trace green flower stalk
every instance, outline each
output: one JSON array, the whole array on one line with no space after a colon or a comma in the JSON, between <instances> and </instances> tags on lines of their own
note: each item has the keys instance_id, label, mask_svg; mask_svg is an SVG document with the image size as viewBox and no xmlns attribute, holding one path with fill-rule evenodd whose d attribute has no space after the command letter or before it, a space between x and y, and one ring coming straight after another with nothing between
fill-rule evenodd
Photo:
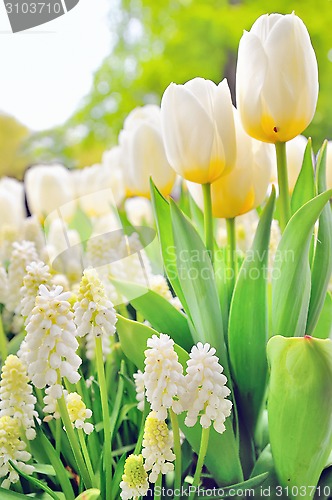
<instances>
[{"instance_id":1,"label":"green flower stalk","mask_svg":"<svg viewBox=\"0 0 332 500\"><path fill-rule=\"evenodd\" d=\"M307 336L295 338L276 336L269 340L267 348L268 357L271 368L271 374L268 407L269 431L273 458L276 472L282 487L288 487L293 494L292 498L298 498L311 499L314 495L314 488L309 488L317 485L320 476L327 462L332 446L332 341L328 339L323 340ZM304 497L302 487L306 487Z\"/></svg>"}]
</instances>

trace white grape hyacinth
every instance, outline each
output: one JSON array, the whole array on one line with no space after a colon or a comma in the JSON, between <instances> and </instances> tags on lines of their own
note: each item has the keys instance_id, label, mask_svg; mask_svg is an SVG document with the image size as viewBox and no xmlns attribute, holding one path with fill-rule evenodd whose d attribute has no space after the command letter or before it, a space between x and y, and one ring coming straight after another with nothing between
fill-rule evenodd
<instances>
[{"instance_id":1,"label":"white grape hyacinth","mask_svg":"<svg viewBox=\"0 0 332 500\"><path fill-rule=\"evenodd\" d=\"M174 342L167 334L160 334L160 337L153 335L147 342L148 349L145 352L145 360L144 383L146 390L146 397L151 405L151 409L154 410L158 419L163 420L167 419L167 409L172 408L175 413L180 413L182 408L178 401L182 396L184 392L184 378L182 366L178 361L178 357L174 349Z\"/></svg>"},{"instance_id":2,"label":"white grape hyacinth","mask_svg":"<svg viewBox=\"0 0 332 500\"><path fill-rule=\"evenodd\" d=\"M189 427L194 426L199 418L200 423L203 428L208 428L213 423L214 429L218 432L222 434L225 430L224 420L231 414L232 402L224 398L230 395L230 389L225 385L227 381L226 375L222 374L223 368L219 363L219 358L215 356L216 350L207 343L203 345L200 341L197 345L193 346L190 354L190 358L187 362L187 367L185 379L186 391L185 395L181 402L183 405L183 409L187 410L187 415L185 419L185 424Z\"/></svg>"},{"instance_id":3,"label":"white grape hyacinth","mask_svg":"<svg viewBox=\"0 0 332 500\"><path fill-rule=\"evenodd\" d=\"M145 391L144 378L144 374L140 371L142 370L139 370L133 375L135 384L136 392L136 398L138 402L137 406L138 410L143 411L144 411L145 401Z\"/></svg>"},{"instance_id":4,"label":"white grape hyacinth","mask_svg":"<svg viewBox=\"0 0 332 500\"><path fill-rule=\"evenodd\" d=\"M20 348L19 355L28 367L28 375L34 385L39 389L57 384L62 377L66 377L70 383L76 384L80 378L78 369L82 361L76 353L78 342L76 338L77 332L69 300L71 296L71 292L64 292L60 285L49 290L45 285L40 285L38 294L29 322L26 327L27 335Z\"/></svg>"},{"instance_id":5,"label":"white grape hyacinth","mask_svg":"<svg viewBox=\"0 0 332 500\"><path fill-rule=\"evenodd\" d=\"M26 318L25 321L26 325L28 323L33 309L35 304L36 297L38 294L39 286L43 284L45 285L50 283L51 279L51 275L49 271L49 267L41 261L31 262L26 268L26 274L23 279L23 285L20 290L21 300L20 306L18 308L21 314Z\"/></svg>"},{"instance_id":6,"label":"white grape hyacinth","mask_svg":"<svg viewBox=\"0 0 332 500\"><path fill-rule=\"evenodd\" d=\"M144 429L142 454L145 459L145 463L144 466L146 471L151 471L149 475L150 482L154 483L157 481L159 474L166 474L174 470L174 464L172 463L176 457L172 450L173 440L172 436L165 421L157 418L156 412L152 411L146 419Z\"/></svg>"},{"instance_id":7,"label":"white grape hyacinth","mask_svg":"<svg viewBox=\"0 0 332 500\"><path fill-rule=\"evenodd\" d=\"M129 500L133 498L136 499L147 494L149 488L149 484L147 478L147 474L144 467L143 462L143 455L136 455L132 454L126 459L124 467L124 473L122 476L122 480L120 484L121 491L120 496L122 500Z\"/></svg>"},{"instance_id":8,"label":"white grape hyacinth","mask_svg":"<svg viewBox=\"0 0 332 500\"><path fill-rule=\"evenodd\" d=\"M32 387L29 383L26 367L18 357L14 355L9 355L6 360L2 368L0 387L0 418L4 416L9 416L15 418L19 425L25 433L26 439L31 440L36 437L34 418L39 421L37 412L35 409L36 399L32 392Z\"/></svg>"},{"instance_id":9,"label":"white grape hyacinth","mask_svg":"<svg viewBox=\"0 0 332 500\"><path fill-rule=\"evenodd\" d=\"M38 261L39 260L34 243L29 241L13 242L13 248L8 269L8 295L6 303L6 308L10 311L14 312L19 306L21 299L20 290L23 284L23 279L26 274L26 269L27 265L34 261Z\"/></svg>"},{"instance_id":10,"label":"white grape hyacinth","mask_svg":"<svg viewBox=\"0 0 332 500\"><path fill-rule=\"evenodd\" d=\"M34 466L26 464L31 458L31 454L26 449L26 444L22 439L21 441L20 432L19 421L11 416L4 416L0 417L0 479L4 478L1 484L2 488L8 489L11 483L16 483L19 479L19 474L14 470L9 461L11 461L23 472L30 475L34 470Z\"/></svg>"},{"instance_id":11,"label":"white grape hyacinth","mask_svg":"<svg viewBox=\"0 0 332 500\"><path fill-rule=\"evenodd\" d=\"M67 408L70 419L73 425L77 429L82 429L86 434L90 434L94 428L93 424L85 421L87 419L91 418L92 414L91 410L87 408L80 395L76 392L70 393L64 390L64 395Z\"/></svg>"},{"instance_id":12,"label":"white grape hyacinth","mask_svg":"<svg viewBox=\"0 0 332 500\"><path fill-rule=\"evenodd\" d=\"M115 311L112 303L108 298L106 294L105 289L97 274L96 270L91 268L85 270L80 285L77 300L74 306L75 318L75 322L77 326L77 334L81 337L87 336L87 349L86 354L88 359L93 359L95 354L95 337L101 337L103 353L104 359L110 352L110 336L115 334L116 329L115 326L117 320Z\"/></svg>"}]
</instances>

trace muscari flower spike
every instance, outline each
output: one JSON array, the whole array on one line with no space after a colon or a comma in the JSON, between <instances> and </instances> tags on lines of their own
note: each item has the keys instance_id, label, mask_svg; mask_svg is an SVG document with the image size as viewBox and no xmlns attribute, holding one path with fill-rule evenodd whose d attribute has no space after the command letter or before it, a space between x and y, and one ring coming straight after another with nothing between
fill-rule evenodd
<instances>
[{"instance_id":1,"label":"muscari flower spike","mask_svg":"<svg viewBox=\"0 0 332 500\"><path fill-rule=\"evenodd\" d=\"M32 387L29 383L26 367L18 357L14 355L9 355L6 360L2 368L0 387L0 418L4 416L9 416L15 418L18 426L24 431L27 439L32 441L36 436L34 418L39 421L37 412L35 409L36 399L32 392Z\"/></svg>"}]
</instances>

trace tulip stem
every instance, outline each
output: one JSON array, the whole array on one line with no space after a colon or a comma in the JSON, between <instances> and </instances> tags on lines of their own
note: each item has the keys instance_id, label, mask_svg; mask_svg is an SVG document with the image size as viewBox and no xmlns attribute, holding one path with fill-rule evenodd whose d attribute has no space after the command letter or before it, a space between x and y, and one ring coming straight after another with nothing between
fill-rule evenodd
<instances>
[{"instance_id":1,"label":"tulip stem","mask_svg":"<svg viewBox=\"0 0 332 500\"><path fill-rule=\"evenodd\" d=\"M277 165L278 176L279 196L280 223L280 227L282 232L283 232L291 216L291 210L289 190L288 177L287 167L286 148L286 142L277 142L275 145L276 149Z\"/></svg>"},{"instance_id":2,"label":"tulip stem","mask_svg":"<svg viewBox=\"0 0 332 500\"><path fill-rule=\"evenodd\" d=\"M229 295L231 299L235 285L237 272L237 268L236 245L236 235L235 218L226 219L227 237L227 263L228 271L230 274L230 286Z\"/></svg>"},{"instance_id":3,"label":"tulip stem","mask_svg":"<svg viewBox=\"0 0 332 500\"><path fill-rule=\"evenodd\" d=\"M199 451L197 463L193 481L190 495L189 500L193 500L196 495L196 491L200 481L202 470L208 447L210 431L210 426L206 428L202 428L201 442Z\"/></svg>"},{"instance_id":4,"label":"tulip stem","mask_svg":"<svg viewBox=\"0 0 332 500\"><path fill-rule=\"evenodd\" d=\"M211 183L202 184L204 203L204 221L205 237L205 241L206 247L210 255L213 264L214 258L214 242L213 219L212 210L211 187Z\"/></svg>"}]
</instances>

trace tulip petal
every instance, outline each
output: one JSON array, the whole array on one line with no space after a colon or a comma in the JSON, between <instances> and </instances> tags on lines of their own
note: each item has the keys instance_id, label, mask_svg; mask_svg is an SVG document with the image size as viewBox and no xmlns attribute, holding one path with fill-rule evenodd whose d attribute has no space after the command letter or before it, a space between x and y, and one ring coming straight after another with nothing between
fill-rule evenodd
<instances>
[{"instance_id":1,"label":"tulip petal","mask_svg":"<svg viewBox=\"0 0 332 500\"><path fill-rule=\"evenodd\" d=\"M237 68L236 81L236 86L237 104L244 128L249 135L259 140L267 142L274 142L268 138L262 125L262 117L269 112L263 105L261 95L268 67L268 61L261 42L257 36L250 33L245 32L240 42L239 47Z\"/></svg>"},{"instance_id":2,"label":"tulip petal","mask_svg":"<svg viewBox=\"0 0 332 500\"><path fill-rule=\"evenodd\" d=\"M169 194L173 186L175 179L175 173L168 164L162 139L161 134L157 128L152 124L143 122L133 133L130 143L128 170L130 174L128 179L132 179L134 185L130 186L127 181L128 188L143 196L149 196L150 190L150 176L158 188L164 195Z\"/></svg>"},{"instance_id":3,"label":"tulip petal","mask_svg":"<svg viewBox=\"0 0 332 500\"><path fill-rule=\"evenodd\" d=\"M171 84L166 90L163 96L161 104L161 117L162 129L166 152L169 162L176 172L187 179L195 182L204 183L210 182L209 173L211 150L213 142L214 133L214 129L212 121L203 107L194 95L182 86Z\"/></svg>"},{"instance_id":4,"label":"tulip petal","mask_svg":"<svg viewBox=\"0 0 332 500\"><path fill-rule=\"evenodd\" d=\"M224 79L218 86L215 93L214 106L214 117L216 122L219 138L218 144L219 148L223 147L226 168L223 173L229 172L233 166L236 158L236 137L234 119L234 109L232 103L229 87L226 79Z\"/></svg>"}]
</instances>

